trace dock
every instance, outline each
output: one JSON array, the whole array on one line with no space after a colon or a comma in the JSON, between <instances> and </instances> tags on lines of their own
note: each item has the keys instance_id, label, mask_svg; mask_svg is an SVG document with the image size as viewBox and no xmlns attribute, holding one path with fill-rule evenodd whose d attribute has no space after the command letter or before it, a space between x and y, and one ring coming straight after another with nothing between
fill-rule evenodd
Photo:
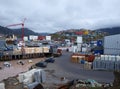
<instances>
[{"instance_id":1,"label":"dock","mask_svg":"<svg viewBox=\"0 0 120 89\"><path fill-rule=\"evenodd\" d=\"M40 47L29 47L31 48L26 47L25 49L24 47L24 50L19 49L21 50L16 49L18 50L8 51L4 51L0 52L0 61L5 61L16 60L19 59L17 60L21 59L25 59L38 58L47 57L52 56L52 53L48 51L50 50L48 48Z\"/></svg>"}]
</instances>

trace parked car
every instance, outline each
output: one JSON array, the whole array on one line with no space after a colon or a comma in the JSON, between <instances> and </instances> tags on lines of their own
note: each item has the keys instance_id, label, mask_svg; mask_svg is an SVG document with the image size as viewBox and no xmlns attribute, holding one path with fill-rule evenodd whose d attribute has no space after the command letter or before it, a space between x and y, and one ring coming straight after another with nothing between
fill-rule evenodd
<instances>
[{"instance_id":1,"label":"parked car","mask_svg":"<svg viewBox=\"0 0 120 89\"><path fill-rule=\"evenodd\" d=\"M52 58L49 58L45 60L45 62L50 63L54 63L56 61Z\"/></svg>"},{"instance_id":2,"label":"parked car","mask_svg":"<svg viewBox=\"0 0 120 89\"><path fill-rule=\"evenodd\" d=\"M43 61L39 62L34 65L37 67L43 67L43 68L47 67L47 63Z\"/></svg>"}]
</instances>

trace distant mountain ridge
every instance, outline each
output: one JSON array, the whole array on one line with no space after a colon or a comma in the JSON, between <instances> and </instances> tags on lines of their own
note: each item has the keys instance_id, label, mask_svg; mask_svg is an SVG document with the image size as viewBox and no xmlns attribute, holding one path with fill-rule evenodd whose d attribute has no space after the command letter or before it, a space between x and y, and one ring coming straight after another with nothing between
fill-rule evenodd
<instances>
[{"instance_id":1,"label":"distant mountain ridge","mask_svg":"<svg viewBox=\"0 0 120 89\"><path fill-rule=\"evenodd\" d=\"M0 26L0 34L8 35L9 34L14 34L18 36L21 36L22 34L22 28L16 29L11 29L4 27ZM43 36L48 35L50 34L48 33L37 33L27 28L24 28L24 34L25 36L34 35L39 35L37 36L41 35L45 35Z\"/></svg>"},{"instance_id":2,"label":"distant mountain ridge","mask_svg":"<svg viewBox=\"0 0 120 89\"><path fill-rule=\"evenodd\" d=\"M120 27L111 27L109 28L109 27L108 28L99 28L99 29L95 29L90 31L98 31L98 32L101 31L101 32L105 32L108 33L108 35L115 35L115 34L120 34ZM67 32L67 33L73 33L73 32L76 32L81 30L87 30L87 29L67 29L67 30L60 31L55 33L61 33L62 34ZM89 29L88 30L89 30Z\"/></svg>"},{"instance_id":3,"label":"distant mountain ridge","mask_svg":"<svg viewBox=\"0 0 120 89\"><path fill-rule=\"evenodd\" d=\"M19 29L11 29L4 27L0 26L0 34L8 35L9 34L14 34L18 36L21 36L22 34L22 29L21 28ZM108 33L108 35L111 35L120 34L120 27L113 27L109 28L104 28L96 29L96 31L100 31ZM50 34L46 32L47 33L37 33L27 28L24 28L24 34L25 36L34 35L39 35L37 36L41 35L46 36L46 35L50 35ZM81 29L68 29L70 30L66 30L57 32L55 33L61 33L68 32L72 33Z\"/></svg>"},{"instance_id":4,"label":"distant mountain ridge","mask_svg":"<svg viewBox=\"0 0 120 89\"><path fill-rule=\"evenodd\" d=\"M120 34L120 27L113 27L109 28L105 28L97 29L99 31L106 32L110 35Z\"/></svg>"},{"instance_id":5,"label":"distant mountain ridge","mask_svg":"<svg viewBox=\"0 0 120 89\"><path fill-rule=\"evenodd\" d=\"M6 34L4 35L9 34L13 34L13 31L12 30L5 27L0 26L0 34Z\"/></svg>"}]
</instances>

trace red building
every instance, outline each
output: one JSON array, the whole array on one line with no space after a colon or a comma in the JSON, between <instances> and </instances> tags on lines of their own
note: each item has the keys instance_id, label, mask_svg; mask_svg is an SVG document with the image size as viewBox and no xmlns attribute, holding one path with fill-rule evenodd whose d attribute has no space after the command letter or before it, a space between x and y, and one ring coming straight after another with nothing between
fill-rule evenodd
<instances>
[{"instance_id":1,"label":"red building","mask_svg":"<svg viewBox=\"0 0 120 89\"><path fill-rule=\"evenodd\" d=\"M77 35L83 35L83 31L78 31L74 33Z\"/></svg>"}]
</instances>

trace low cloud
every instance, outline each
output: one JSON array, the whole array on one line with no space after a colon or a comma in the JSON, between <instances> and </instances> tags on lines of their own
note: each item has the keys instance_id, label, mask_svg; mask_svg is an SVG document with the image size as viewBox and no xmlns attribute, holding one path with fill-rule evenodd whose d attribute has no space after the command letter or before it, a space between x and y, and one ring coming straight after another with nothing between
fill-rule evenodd
<instances>
[{"instance_id":1,"label":"low cloud","mask_svg":"<svg viewBox=\"0 0 120 89\"><path fill-rule=\"evenodd\" d=\"M5 26L12 24L21 23L23 19L24 18L28 19L25 22L25 27L26 27L36 32L48 32L52 33L57 31L62 30L73 28L79 29L80 28L94 29L104 27L114 26L118 26L120 23L120 17L119 19L120 13L120 4L119 6L120 0L78 0L0 0L1 4L0 2L0 25Z\"/></svg>"}]
</instances>

